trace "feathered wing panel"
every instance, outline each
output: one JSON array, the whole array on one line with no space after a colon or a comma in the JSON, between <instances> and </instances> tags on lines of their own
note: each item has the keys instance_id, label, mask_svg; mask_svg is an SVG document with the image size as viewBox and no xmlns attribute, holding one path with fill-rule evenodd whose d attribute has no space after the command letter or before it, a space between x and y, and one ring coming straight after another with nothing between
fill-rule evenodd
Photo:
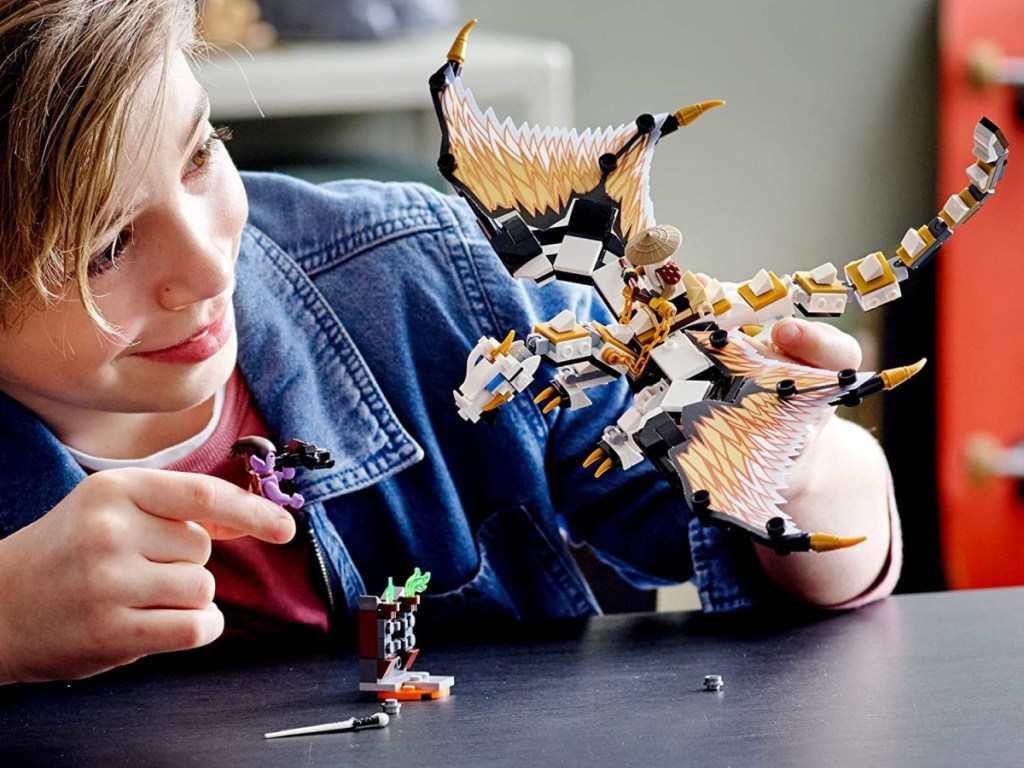
<instances>
[{"instance_id":1,"label":"feathered wing panel","mask_svg":"<svg viewBox=\"0 0 1024 768\"><path fill-rule=\"evenodd\" d=\"M434 95L444 135L442 149L454 158L454 168L446 174L451 182L493 218L514 209L532 228L545 229L565 218L572 200L583 197L613 204L619 209L618 234L625 241L654 223L653 208L649 194L649 171L654 148L667 115L656 116L654 130L642 135L619 157L615 169L605 175L598 160L602 155L619 153L638 132L634 122L613 128L583 130L531 126L525 123L517 127L510 119L499 121L492 109L482 112L452 66L444 67L445 87Z\"/></svg>"},{"instance_id":2,"label":"feathered wing panel","mask_svg":"<svg viewBox=\"0 0 1024 768\"><path fill-rule=\"evenodd\" d=\"M814 429L831 415L837 398L873 377L863 372L840 383L837 373L765 357L740 335L730 336L727 344L717 348L710 342L710 332L690 332L686 334L713 360L718 370L736 383L726 399L697 402L683 410L680 424L686 439L672 455L690 502L697 491L707 491L712 514L764 538L768 523L773 517L785 520L785 534L799 533L781 507L786 503L780 492L787 487L789 472L806 447ZM780 397L780 384L786 395Z\"/></svg>"}]
</instances>

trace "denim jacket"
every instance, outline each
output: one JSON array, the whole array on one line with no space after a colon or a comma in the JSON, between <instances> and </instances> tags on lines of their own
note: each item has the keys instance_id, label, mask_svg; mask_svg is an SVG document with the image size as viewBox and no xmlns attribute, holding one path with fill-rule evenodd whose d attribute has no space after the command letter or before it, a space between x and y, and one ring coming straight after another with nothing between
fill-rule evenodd
<instances>
[{"instance_id":1,"label":"denim jacket","mask_svg":"<svg viewBox=\"0 0 1024 768\"><path fill-rule=\"evenodd\" d=\"M240 369L275 441L298 437L332 450L333 469L299 473L297 490L306 498L305 514L323 564L335 619L356 609L358 594L382 592L390 574L399 583L417 566L433 575L424 600L424 619L487 614L506 617L581 616L600 611L565 542L585 543L634 584L649 588L694 579L706 610L721 611L750 606L766 578L758 572L748 541L730 531L701 527L675 490L646 463L627 472L614 470L596 480L580 463L630 401L625 381L595 391L593 407L544 415L525 393L504 407L493 425L465 423L457 414L451 391L463 381L467 353L482 334L501 338L512 328L521 336L568 306L580 317L605 317L593 291L559 284L536 288L509 277L462 202L417 185L344 182L320 187L277 175L245 174L251 209L238 258L235 303ZM9 458L0 464L0 537L44 515L86 475L43 424L18 404L0 395L0 440Z\"/></svg>"}]
</instances>

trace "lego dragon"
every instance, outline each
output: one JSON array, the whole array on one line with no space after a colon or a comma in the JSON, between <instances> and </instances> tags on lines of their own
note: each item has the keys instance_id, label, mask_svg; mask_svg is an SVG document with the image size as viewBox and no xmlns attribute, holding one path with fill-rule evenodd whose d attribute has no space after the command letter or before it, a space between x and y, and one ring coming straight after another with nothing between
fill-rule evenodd
<instances>
[{"instance_id":1,"label":"lego dragon","mask_svg":"<svg viewBox=\"0 0 1024 768\"><path fill-rule=\"evenodd\" d=\"M900 297L900 283L931 260L954 231L977 212L994 191L1008 160L1008 143L998 127L983 117L974 129L974 162L967 170L969 184L923 227L909 229L894 254L872 253L839 269L830 263L788 276L762 270L744 284L732 285L691 274L676 261L681 236L675 227L656 225L649 193L649 173L656 143L724 103L710 100L661 115L645 114L614 129L577 131L500 122L492 110L482 112L460 78L473 20L464 26L429 86L442 133L438 169L472 209L494 250L512 275L541 285L557 279L593 286L618 322L607 324L575 317L569 309L536 326L526 339L481 337L470 353L464 382L453 393L461 417L471 422L495 417L498 409L532 384L542 359L558 370L536 401L546 413L558 407L577 409L591 404L587 390L626 376L633 392L633 406L606 428L583 466L598 463L596 477L615 467L627 470L647 459L680 489L701 523L732 525L780 553L833 550L857 544L864 538L803 532L782 509L788 474L815 430L840 405L857 406L865 397L894 387L919 372L925 361L876 373L822 370L764 356L758 346L776 321L799 312L808 317L838 317L852 301L867 311Z\"/></svg>"}]
</instances>

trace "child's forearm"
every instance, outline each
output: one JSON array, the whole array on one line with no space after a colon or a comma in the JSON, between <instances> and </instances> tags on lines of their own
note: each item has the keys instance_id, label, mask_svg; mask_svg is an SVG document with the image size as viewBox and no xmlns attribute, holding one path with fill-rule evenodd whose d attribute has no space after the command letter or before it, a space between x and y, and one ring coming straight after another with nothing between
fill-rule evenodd
<instances>
[{"instance_id":1,"label":"child's forearm","mask_svg":"<svg viewBox=\"0 0 1024 768\"><path fill-rule=\"evenodd\" d=\"M877 582L887 564L892 540L890 517L891 480L885 456L875 439L855 424L833 417L824 426L794 469L793 482L786 495L789 500L785 510L803 530L828 532L846 536L867 536L867 541L848 549L818 554L810 553L781 557L765 547L755 546L756 553L768 576L780 587L806 601L819 606L839 605L864 593Z\"/></svg>"}]
</instances>

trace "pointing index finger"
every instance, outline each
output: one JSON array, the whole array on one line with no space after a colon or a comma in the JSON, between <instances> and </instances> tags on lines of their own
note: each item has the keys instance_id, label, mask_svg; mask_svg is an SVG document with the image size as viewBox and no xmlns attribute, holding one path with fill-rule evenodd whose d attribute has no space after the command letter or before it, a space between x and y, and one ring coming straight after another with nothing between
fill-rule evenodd
<instances>
[{"instance_id":1,"label":"pointing index finger","mask_svg":"<svg viewBox=\"0 0 1024 768\"><path fill-rule=\"evenodd\" d=\"M128 494L137 507L146 513L162 518L195 522L207 530L212 538L221 539L247 535L271 543L286 543L295 534L295 520L288 511L261 497L220 478L197 474L147 469L130 470L130 476L139 475L129 485Z\"/></svg>"}]
</instances>

